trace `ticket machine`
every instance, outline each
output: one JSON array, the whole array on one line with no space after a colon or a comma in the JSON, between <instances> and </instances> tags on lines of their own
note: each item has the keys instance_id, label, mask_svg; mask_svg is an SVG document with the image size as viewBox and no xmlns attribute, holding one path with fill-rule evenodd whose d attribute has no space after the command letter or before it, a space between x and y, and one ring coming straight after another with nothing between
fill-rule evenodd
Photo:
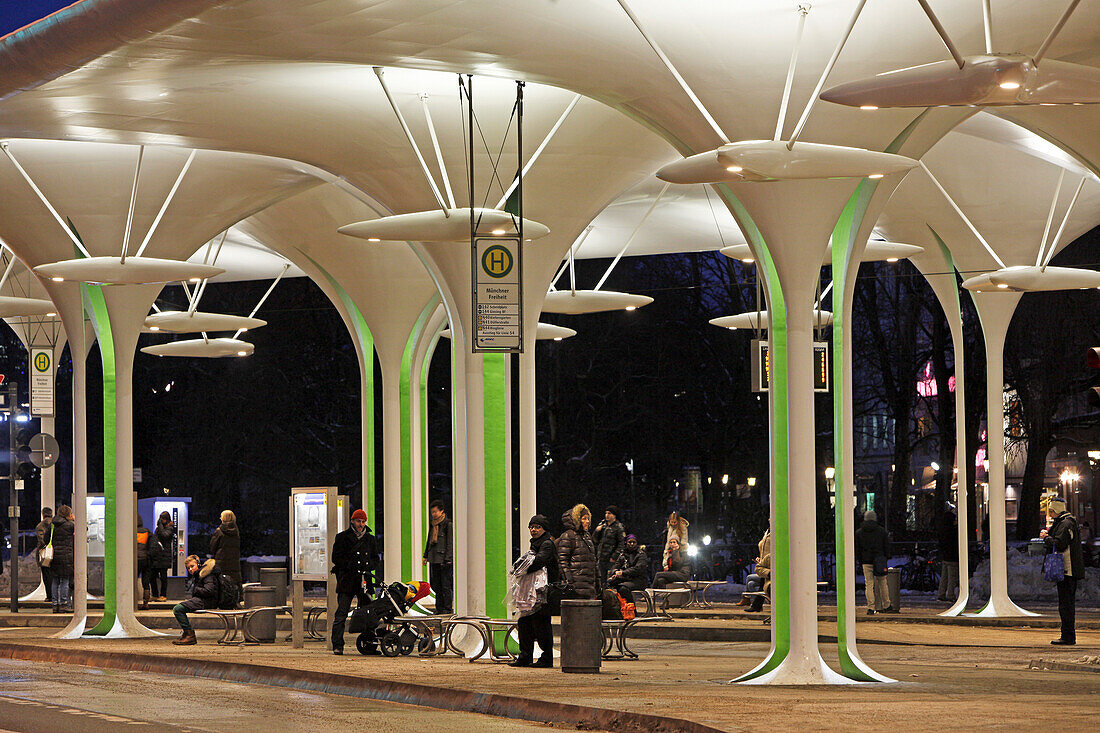
<instances>
[{"instance_id":1,"label":"ticket machine","mask_svg":"<svg viewBox=\"0 0 1100 733\"><path fill-rule=\"evenodd\" d=\"M138 512L147 530L155 531L160 514L166 510L171 516L176 529L176 545L174 549L172 565L169 569L169 576L186 576L185 560L188 555L188 522L190 497L153 497L138 500Z\"/></svg>"}]
</instances>

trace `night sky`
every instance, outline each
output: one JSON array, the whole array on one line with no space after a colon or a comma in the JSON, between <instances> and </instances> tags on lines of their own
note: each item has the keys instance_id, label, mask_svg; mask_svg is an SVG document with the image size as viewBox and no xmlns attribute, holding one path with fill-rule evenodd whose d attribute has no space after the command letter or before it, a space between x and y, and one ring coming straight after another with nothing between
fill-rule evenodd
<instances>
[{"instance_id":1,"label":"night sky","mask_svg":"<svg viewBox=\"0 0 1100 733\"><path fill-rule=\"evenodd\" d=\"M20 28L74 3L70 0L0 0L0 37Z\"/></svg>"}]
</instances>

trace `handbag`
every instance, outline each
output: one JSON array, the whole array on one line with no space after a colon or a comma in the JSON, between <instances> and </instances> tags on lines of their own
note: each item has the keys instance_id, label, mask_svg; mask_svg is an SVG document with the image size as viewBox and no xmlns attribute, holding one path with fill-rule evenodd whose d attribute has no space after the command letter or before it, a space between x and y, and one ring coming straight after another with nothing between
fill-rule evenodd
<instances>
[{"instance_id":1,"label":"handbag","mask_svg":"<svg viewBox=\"0 0 1100 733\"><path fill-rule=\"evenodd\" d=\"M1051 582L1062 582L1065 578L1065 560L1063 555L1057 552L1053 552L1044 556L1043 567L1043 575L1045 579Z\"/></svg>"},{"instance_id":2,"label":"handbag","mask_svg":"<svg viewBox=\"0 0 1100 733\"><path fill-rule=\"evenodd\" d=\"M623 619L628 621L635 619L636 609L634 602L627 602L625 598L618 596L619 600L621 615Z\"/></svg>"},{"instance_id":3,"label":"handbag","mask_svg":"<svg viewBox=\"0 0 1100 733\"><path fill-rule=\"evenodd\" d=\"M53 548L52 543L54 527L51 524L50 539L48 544L39 551L38 563L42 567L49 567L53 558Z\"/></svg>"}]
</instances>

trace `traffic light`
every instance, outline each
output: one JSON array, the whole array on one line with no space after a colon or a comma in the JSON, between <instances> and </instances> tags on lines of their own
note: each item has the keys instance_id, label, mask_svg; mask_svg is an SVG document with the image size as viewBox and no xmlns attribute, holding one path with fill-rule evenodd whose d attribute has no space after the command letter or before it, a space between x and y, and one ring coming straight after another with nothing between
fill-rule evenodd
<instances>
[{"instance_id":1,"label":"traffic light","mask_svg":"<svg viewBox=\"0 0 1100 733\"><path fill-rule=\"evenodd\" d=\"M1086 360L1089 367L1093 369L1100 369L1100 347L1093 347L1088 349ZM1088 393L1088 401L1091 406L1100 408L1100 386L1090 386Z\"/></svg>"},{"instance_id":2,"label":"traffic light","mask_svg":"<svg viewBox=\"0 0 1100 733\"><path fill-rule=\"evenodd\" d=\"M36 478L39 474L39 469L32 461L31 447L30 443L36 432L32 427L21 427L16 431L15 450L15 460L14 473L17 478L24 479Z\"/></svg>"}]
</instances>

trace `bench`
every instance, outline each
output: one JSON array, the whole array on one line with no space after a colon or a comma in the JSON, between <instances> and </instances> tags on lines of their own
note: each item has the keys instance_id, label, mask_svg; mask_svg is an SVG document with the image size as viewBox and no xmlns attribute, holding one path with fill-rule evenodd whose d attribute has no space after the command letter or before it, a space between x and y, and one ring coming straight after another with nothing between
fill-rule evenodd
<instances>
[{"instance_id":1,"label":"bench","mask_svg":"<svg viewBox=\"0 0 1100 733\"><path fill-rule=\"evenodd\" d=\"M323 629L319 628L321 617L327 614L327 606L322 605L318 606L309 606L304 608L306 616L303 627L304 633L304 641L326 641L327 638ZM293 606L282 606L279 611L289 614L293 617ZM285 636L285 641L291 641L293 634Z\"/></svg>"},{"instance_id":2,"label":"bench","mask_svg":"<svg viewBox=\"0 0 1100 733\"><path fill-rule=\"evenodd\" d=\"M216 616L221 619L224 625L223 635L216 643L226 645L241 645L247 643L266 643L250 633L250 624L257 613L263 611L270 611L277 613L284 610L283 606L273 607L265 606L242 609L227 610L211 609L198 609L194 613ZM241 640L236 639L239 632L242 636Z\"/></svg>"},{"instance_id":3,"label":"bench","mask_svg":"<svg viewBox=\"0 0 1100 733\"><path fill-rule=\"evenodd\" d=\"M627 643L627 638L630 630L640 623L672 621L671 617L664 615L655 615L653 616L637 616L633 619L627 620L607 620L601 621L601 627L604 637L604 644L602 655L603 660L637 660L640 656L630 649Z\"/></svg>"},{"instance_id":4,"label":"bench","mask_svg":"<svg viewBox=\"0 0 1100 733\"><path fill-rule=\"evenodd\" d=\"M646 617L658 615L668 616L669 600L674 597L685 600L681 607L686 606L690 601L694 592L688 587L667 587L662 589L648 588L642 591L646 596L647 606Z\"/></svg>"},{"instance_id":5,"label":"bench","mask_svg":"<svg viewBox=\"0 0 1100 733\"><path fill-rule=\"evenodd\" d=\"M713 606L713 603L709 602L706 597L707 592L712 586L726 584L726 580L714 581L691 580L686 582L687 588L691 591L691 595L685 608L695 607L708 608Z\"/></svg>"},{"instance_id":6,"label":"bench","mask_svg":"<svg viewBox=\"0 0 1100 733\"><path fill-rule=\"evenodd\" d=\"M392 623L397 625L405 624L414 629L418 637L417 651L419 657L430 657L442 655L448 651L446 640L447 633L454 625L445 626L446 622L454 618L453 614L431 614L427 615L405 615L395 617Z\"/></svg>"}]
</instances>

